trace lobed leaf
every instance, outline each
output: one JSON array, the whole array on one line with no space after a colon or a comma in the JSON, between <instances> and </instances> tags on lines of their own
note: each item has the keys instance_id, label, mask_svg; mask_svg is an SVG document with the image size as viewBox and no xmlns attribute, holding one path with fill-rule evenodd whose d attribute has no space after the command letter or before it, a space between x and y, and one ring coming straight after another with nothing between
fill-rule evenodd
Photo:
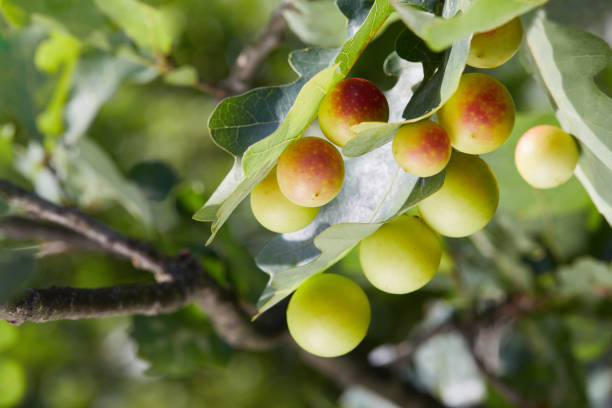
<instances>
[{"instance_id":1,"label":"lobed leaf","mask_svg":"<svg viewBox=\"0 0 612 408\"><path fill-rule=\"evenodd\" d=\"M202 221L213 221L209 244L213 240L216 233L236 207L273 167L280 154L287 145L301 136L316 116L320 102L325 94L346 75L358 57L393 10L386 0L376 0L372 6L357 0L340 0L338 6L348 19L347 33L348 39L341 48L335 50L309 49L293 52L290 57L290 64L300 76L294 83L282 86L255 89L236 97L226 99L217 106L209 121L209 128L214 141L221 147L236 157L236 164L206 204L194 215L194 219Z\"/></svg>"}]
</instances>

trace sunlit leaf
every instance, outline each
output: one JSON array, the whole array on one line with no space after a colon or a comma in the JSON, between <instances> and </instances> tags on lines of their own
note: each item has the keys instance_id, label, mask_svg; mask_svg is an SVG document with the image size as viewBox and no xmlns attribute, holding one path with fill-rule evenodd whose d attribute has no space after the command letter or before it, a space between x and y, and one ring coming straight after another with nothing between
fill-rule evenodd
<instances>
[{"instance_id":1,"label":"sunlit leaf","mask_svg":"<svg viewBox=\"0 0 612 408\"><path fill-rule=\"evenodd\" d=\"M345 38L346 34L346 18L339 10L334 1L326 0L318 0L314 1L304 0L294 0L283 10L283 15L287 22L290 29L305 43L321 47L337 47L341 45Z\"/></svg>"},{"instance_id":2,"label":"sunlit leaf","mask_svg":"<svg viewBox=\"0 0 612 408\"><path fill-rule=\"evenodd\" d=\"M121 27L126 33L130 37L141 47L148 51L165 55L169 53L173 39L176 34L176 28L171 16L159 9L140 1L134 0L94 0L97 7L105 14Z\"/></svg>"}]
</instances>

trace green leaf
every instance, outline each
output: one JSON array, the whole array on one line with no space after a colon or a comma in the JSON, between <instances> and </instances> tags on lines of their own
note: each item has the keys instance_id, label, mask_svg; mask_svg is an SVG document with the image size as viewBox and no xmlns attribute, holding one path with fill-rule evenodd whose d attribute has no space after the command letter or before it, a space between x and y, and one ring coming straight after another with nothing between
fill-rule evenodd
<instances>
[{"instance_id":1,"label":"green leaf","mask_svg":"<svg viewBox=\"0 0 612 408\"><path fill-rule=\"evenodd\" d=\"M573 353L573 346L569 331L559 316L545 316L536 318L525 318L519 321L519 329L525 336L534 360L538 362L546 362L547 374L543 384L545 392L547 391L546 400L557 401L556 407L583 407L588 406L585 384L585 373ZM526 376L521 381L530 380L530 376ZM537 393L542 393L542 389L537 389Z\"/></svg>"},{"instance_id":2,"label":"green leaf","mask_svg":"<svg viewBox=\"0 0 612 408\"><path fill-rule=\"evenodd\" d=\"M21 27L25 24L26 20L26 14L24 10L17 6L10 0L0 0L0 11L9 23L10 24L16 27Z\"/></svg>"},{"instance_id":3,"label":"green leaf","mask_svg":"<svg viewBox=\"0 0 612 408\"><path fill-rule=\"evenodd\" d=\"M8 173L8 169L12 167L12 163L14 159L14 141L16 129L15 125L11 123L7 123L0 126L0 173Z\"/></svg>"},{"instance_id":4,"label":"green leaf","mask_svg":"<svg viewBox=\"0 0 612 408\"><path fill-rule=\"evenodd\" d=\"M6 215L9 211L9 206L7 202L5 200L1 199L0 200L0 216Z\"/></svg>"},{"instance_id":5,"label":"green leaf","mask_svg":"<svg viewBox=\"0 0 612 408\"><path fill-rule=\"evenodd\" d=\"M67 128L62 136L62 142L69 144L75 144L86 132L102 105L112 97L120 85L126 80L148 80L153 78L157 75L157 71L138 62L119 56L112 56L99 51L93 51L82 56L77 65L73 80L73 85L70 98L66 105L65 116Z\"/></svg>"},{"instance_id":6,"label":"green leaf","mask_svg":"<svg viewBox=\"0 0 612 408\"><path fill-rule=\"evenodd\" d=\"M35 93L42 85L45 78L32 64L36 47L44 38L46 34L42 29L35 27L30 27L25 29L12 31L5 35L0 34L0 83L0 110L3 116L15 123L20 125L19 131L31 139L43 139L36 125L36 116L38 112Z\"/></svg>"},{"instance_id":7,"label":"green leaf","mask_svg":"<svg viewBox=\"0 0 612 408\"><path fill-rule=\"evenodd\" d=\"M283 16L286 20L290 29L305 43L321 47L337 47L342 44L346 36L346 25L347 19L340 11L334 1L326 0L317 0L313 1L305 0L293 0L288 7L283 10Z\"/></svg>"},{"instance_id":8,"label":"green leaf","mask_svg":"<svg viewBox=\"0 0 612 408\"><path fill-rule=\"evenodd\" d=\"M5 407L13 407L19 405L25 396L28 388L28 380L26 371L21 363L7 356L2 356L0 359L0 406Z\"/></svg>"},{"instance_id":9,"label":"green leaf","mask_svg":"<svg viewBox=\"0 0 612 408\"><path fill-rule=\"evenodd\" d=\"M349 19L348 29L349 39L339 50L311 49L291 53L290 62L300 77L296 82L284 86L255 89L237 97L227 98L219 104L211 116L209 126L212 137L218 145L237 157L235 166L201 210L194 215L194 219L202 221L213 221L210 243L215 234L236 207L275 164L279 156L286 146L301 136L316 116L320 102L325 94L346 75L360 54L392 11L386 0L377 0L368 12L368 6L358 0L342 0L337 4Z\"/></svg>"},{"instance_id":10,"label":"green leaf","mask_svg":"<svg viewBox=\"0 0 612 408\"><path fill-rule=\"evenodd\" d=\"M163 201L167 196L171 190L178 182L178 178L175 172L168 165L161 161L145 161L137 164L131 169L128 176L132 180L136 182L145 193L149 200L158 201Z\"/></svg>"},{"instance_id":11,"label":"green leaf","mask_svg":"<svg viewBox=\"0 0 612 408\"><path fill-rule=\"evenodd\" d=\"M409 29L405 29L396 40L396 51L399 57L411 62L422 62L424 67L431 66L433 69L441 64L443 57L442 53L434 52L418 37ZM430 75L424 75L427 77Z\"/></svg>"},{"instance_id":12,"label":"green leaf","mask_svg":"<svg viewBox=\"0 0 612 408\"><path fill-rule=\"evenodd\" d=\"M583 297L587 300L594 300L608 296L612 291L612 267L604 262L588 257L584 257L576 260L571 265L565 266L559 269L558 273L560 293L571 296L579 296Z\"/></svg>"},{"instance_id":13,"label":"green leaf","mask_svg":"<svg viewBox=\"0 0 612 408\"><path fill-rule=\"evenodd\" d=\"M425 41L430 48L435 51L442 51L456 42L476 32L488 31L500 25L545 3L548 0L474 0L468 8L465 0L447 0L447 3L461 3L460 8L465 11L451 18L442 18L397 0L393 0L392 5L405 23L412 31Z\"/></svg>"},{"instance_id":14,"label":"green leaf","mask_svg":"<svg viewBox=\"0 0 612 408\"><path fill-rule=\"evenodd\" d=\"M198 74L196 69L192 66L188 65L185 65L178 68L172 70L166 73L163 78L165 82L171 85L180 86L192 86L198 84Z\"/></svg>"},{"instance_id":15,"label":"green leaf","mask_svg":"<svg viewBox=\"0 0 612 408\"><path fill-rule=\"evenodd\" d=\"M170 51L173 39L176 34L176 30L175 23L169 14L137 0L94 0L95 5L106 15L123 29L129 37L133 39L136 44L149 52L167 55Z\"/></svg>"},{"instance_id":16,"label":"green leaf","mask_svg":"<svg viewBox=\"0 0 612 408\"><path fill-rule=\"evenodd\" d=\"M119 203L134 216L139 218L147 225L151 225L152 219L150 206L142 191L132 182L127 180L117 168L112 160L105 151L92 141L86 138L81 138L78 142L70 146L59 145L53 153L65 177L65 182L71 197L75 197L78 201L79 206L86 207L94 204L99 205L106 204L113 201Z\"/></svg>"},{"instance_id":17,"label":"green leaf","mask_svg":"<svg viewBox=\"0 0 612 408\"><path fill-rule=\"evenodd\" d=\"M93 4L93 0L63 0L59 1L43 0L1 0L0 7L5 15L10 15L9 20L13 24L20 26L24 26L28 24L39 24L48 28L51 26L69 33L82 40L92 34L92 32L103 30L109 27L106 19ZM13 10L18 7L19 11Z\"/></svg>"},{"instance_id":18,"label":"green leaf","mask_svg":"<svg viewBox=\"0 0 612 408\"><path fill-rule=\"evenodd\" d=\"M280 235L267 244L256 258L257 265L271 276L268 285L258 301L259 313L263 312L289 295L307 278L328 268L343 257L362 239L376 231L383 223L403 212L439 188L443 180L443 174L426 179L419 179L401 170L393 159L390 144L357 158L347 159L345 163L346 174L343 187L339 195L330 203L322 208L314 221L301 231Z\"/></svg>"},{"instance_id":19,"label":"green leaf","mask_svg":"<svg viewBox=\"0 0 612 408\"><path fill-rule=\"evenodd\" d=\"M343 154L350 157L358 156L389 142L402 125L421 120L432 114L442 106L452 95L456 89L463 71L469 50L469 38L464 38L458 41L450 48L441 54L426 51L420 39L416 36L404 33L398 39L396 43L396 53L392 53L385 62L385 72L391 75L399 76L398 83L391 89L385 93L390 103L390 123L365 122L351 127L357 132L357 136L350 140L343 148ZM459 11L458 3L453 1L447 1L441 15L448 17L452 16ZM408 63L400 59L402 55L423 63L423 70L425 77L415 69L418 65ZM424 79L417 88L413 90L420 79Z\"/></svg>"},{"instance_id":20,"label":"green leaf","mask_svg":"<svg viewBox=\"0 0 612 408\"><path fill-rule=\"evenodd\" d=\"M602 214L612 225L612 192L609 181L612 177L612 118L609 113L612 112L612 99L596 86L594 77L612 62L612 51L606 42L592 34L568 27L562 26L547 20L543 12L539 12L527 19L526 41L532 68L538 75L549 94L556 108L556 114L563 129L576 137L581 143L582 153L576 173Z\"/></svg>"},{"instance_id":21,"label":"green leaf","mask_svg":"<svg viewBox=\"0 0 612 408\"><path fill-rule=\"evenodd\" d=\"M150 363L148 374L156 376L184 377L205 366L218 365L224 362L224 358L228 356L230 352L229 348L215 335L214 330L195 307L190 307L168 315L152 316L135 316L130 334L138 346L138 356Z\"/></svg>"},{"instance_id":22,"label":"green leaf","mask_svg":"<svg viewBox=\"0 0 612 408\"><path fill-rule=\"evenodd\" d=\"M0 248L0 304L9 300L21 290L24 288L26 283L30 278L34 271L36 262L35 257L37 251L34 249Z\"/></svg>"},{"instance_id":23,"label":"green leaf","mask_svg":"<svg viewBox=\"0 0 612 408\"><path fill-rule=\"evenodd\" d=\"M49 74L53 74L61 69L53 95L46 109L37 116L37 125L40 131L47 136L45 141L48 147L52 146L57 136L61 134L63 130L63 118L64 108L72 82L74 73L81 47L80 41L71 35L64 32L55 30L51 32L49 38L39 44L34 57L34 62L38 69Z\"/></svg>"}]
</instances>

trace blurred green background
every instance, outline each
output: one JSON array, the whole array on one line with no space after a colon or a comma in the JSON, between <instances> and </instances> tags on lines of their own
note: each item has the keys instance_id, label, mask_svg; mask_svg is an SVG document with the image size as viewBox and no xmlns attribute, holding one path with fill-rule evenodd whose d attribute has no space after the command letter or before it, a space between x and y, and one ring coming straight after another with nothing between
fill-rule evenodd
<instances>
[{"instance_id":1,"label":"blurred green background","mask_svg":"<svg viewBox=\"0 0 612 408\"><path fill-rule=\"evenodd\" d=\"M198 83L216 84L226 78L238 54L262 30L279 1L270 0L179 0L134 2L79 0L0 0L0 175L58 203L76 205L121 232L151 241L170 254L189 247L219 281L233 285L240 297L254 303L268 280L251 259L273 235L256 225L247 203L241 205L210 248L204 246L210 227L191 219L232 166L232 158L213 144L205 123L218 100L198 87ZM490 227L470 239L445 241L447 253L439 274L422 290L408 296L388 296L365 284L355 250L332 269L356 280L367 291L373 309L372 326L358 353L403 340L414 331L471 306L498 300L509 294L528 293L543 297L573 295L576 302L520 320L510 327L491 328L490 359L506 381L535 399L546 399L554 407L612 407L612 304L609 297L594 294L593 286L611 289L612 232L576 178L552 191L535 191L522 181L513 165L512 154L519 135L535 124L556 122L547 97L522 67L520 53L507 64L490 72L505 83L515 99L518 113L514 135L500 150L484 156L500 179L501 207ZM287 349L256 353L233 350L215 335L205 317L195 306L167 316L122 318L14 326L0 320L0 407L337 407L380 407L381 401L359 389L338 390L329 380L314 374ZM396 374L433 393L449 406L511 406L484 381L460 336L452 333L439 335L422 345L411 359L398 366ZM69 253L39 257L32 270L25 271L28 287L63 285L91 287L150 280L150 275L134 270L128 263L97 253ZM552 0L549 13L558 20L612 39L612 8L606 0L589 2ZM396 80L383 74L381 65L405 26L396 20L367 48L350 75L368 78L387 90ZM272 52L258 69L252 86L283 84L296 78L286 61L289 51L306 46L298 26L290 27L281 46ZM164 31L152 40L125 30L125 25L152 24ZM327 40L343 30L341 15L329 16ZM601 89L612 95L611 67L597 78ZM384 346L370 355L373 362L389 357ZM38 244L0 241L7 249ZM138 20L140 13L154 18L124 23L124 18ZM121 9L134 4L145 9Z\"/></svg>"}]
</instances>

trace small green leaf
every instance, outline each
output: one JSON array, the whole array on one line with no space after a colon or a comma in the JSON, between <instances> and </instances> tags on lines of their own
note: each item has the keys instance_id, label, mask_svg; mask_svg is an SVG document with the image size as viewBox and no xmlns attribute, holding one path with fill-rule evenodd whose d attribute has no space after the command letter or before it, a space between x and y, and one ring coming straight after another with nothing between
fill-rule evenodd
<instances>
[{"instance_id":1,"label":"small green leaf","mask_svg":"<svg viewBox=\"0 0 612 408\"><path fill-rule=\"evenodd\" d=\"M132 180L137 183L144 192L149 200L158 201L163 201L172 189L178 183L178 178L175 172L166 164L160 161L145 161L137 164L131 169L128 176Z\"/></svg>"},{"instance_id":2,"label":"small green leaf","mask_svg":"<svg viewBox=\"0 0 612 408\"><path fill-rule=\"evenodd\" d=\"M73 88L65 109L66 129L62 136L62 142L69 144L75 144L86 132L102 105L112 97L117 89L124 81L139 78L152 79L157 75L157 71L138 62L118 56L112 56L99 51L87 53L80 58L73 77Z\"/></svg>"},{"instance_id":3,"label":"small green leaf","mask_svg":"<svg viewBox=\"0 0 612 408\"><path fill-rule=\"evenodd\" d=\"M33 249L5 248L0 248L0 304L9 300L25 287L25 285L33 273L36 264L35 257L37 251Z\"/></svg>"},{"instance_id":4,"label":"small green leaf","mask_svg":"<svg viewBox=\"0 0 612 408\"><path fill-rule=\"evenodd\" d=\"M0 200L0 216L2 216L8 213L9 211L9 206L7 202L5 200L1 199Z\"/></svg>"},{"instance_id":5,"label":"small green leaf","mask_svg":"<svg viewBox=\"0 0 612 408\"><path fill-rule=\"evenodd\" d=\"M192 86L198 84L198 74L195 68L189 65L185 65L178 68L172 70L166 73L163 77L165 82L171 85L180 86Z\"/></svg>"},{"instance_id":6,"label":"small green leaf","mask_svg":"<svg viewBox=\"0 0 612 408\"><path fill-rule=\"evenodd\" d=\"M134 42L144 49L150 52L166 55L170 52L172 41L176 33L175 23L170 15L145 3L135 0L94 0L95 4L100 10L121 27Z\"/></svg>"},{"instance_id":7,"label":"small green leaf","mask_svg":"<svg viewBox=\"0 0 612 408\"><path fill-rule=\"evenodd\" d=\"M6 168L12 167L12 163L14 159L14 139L16 128L12 123L7 123L0 126L0 171L4 172Z\"/></svg>"},{"instance_id":8,"label":"small green leaf","mask_svg":"<svg viewBox=\"0 0 612 408\"><path fill-rule=\"evenodd\" d=\"M29 27L22 30L11 30L5 35L0 35L0 84L0 110L5 117L9 117L20 125L20 131L27 137L39 140L43 138L36 125L36 117L38 113L38 105L35 90L40 89L46 78L32 64L37 46L46 36L45 31L37 27Z\"/></svg>"},{"instance_id":9,"label":"small green leaf","mask_svg":"<svg viewBox=\"0 0 612 408\"><path fill-rule=\"evenodd\" d=\"M53 74L61 69L55 90L47 107L36 119L37 125L40 131L47 136L45 141L48 148L52 147L55 140L63 131L63 117L64 109L73 78L81 47L80 41L71 35L61 31L52 31L49 38L41 43L36 50L34 61L37 68L49 74Z\"/></svg>"},{"instance_id":10,"label":"small green leaf","mask_svg":"<svg viewBox=\"0 0 612 408\"><path fill-rule=\"evenodd\" d=\"M0 11L9 23L13 26L18 27L22 27L26 22L27 16L24 10L14 4L13 0L0 0Z\"/></svg>"},{"instance_id":11,"label":"small green leaf","mask_svg":"<svg viewBox=\"0 0 612 408\"><path fill-rule=\"evenodd\" d=\"M94 32L99 32L108 28L108 21L99 11L94 5L92 0L63 0L59 1L45 0L0 0L2 5L0 7L6 15L10 14L9 20L13 18L12 24L17 23L17 25L25 27L30 24L36 24L51 29L55 29L69 33L79 39L85 41ZM15 13L13 9L17 4L20 10Z\"/></svg>"},{"instance_id":12,"label":"small green leaf","mask_svg":"<svg viewBox=\"0 0 612 408\"><path fill-rule=\"evenodd\" d=\"M570 295L575 295L583 297L587 300L592 300L605 297L612 293L612 267L604 262L592 258L585 257L577 259L572 265L562 267L558 272L560 290L561 294Z\"/></svg>"},{"instance_id":13,"label":"small green leaf","mask_svg":"<svg viewBox=\"0 0 612 408\"><path fill-rule=\"evenodd\" d=\"M23 366L20 362L6 356L2 356L0 359L0 407L12 407L16 406L21 402L25 395L28 387L28 379Z\"/></svg>"},{"instance_id":14,"label":"small green leaf","mask_svg":"<svg viewBox=\"0 0 612 408\"><path fill-rule=\"evenodd\" d=\"M515 17L525 13L543 4L548 0L474 0L468 8L465 0L448 0L447 3L463 3L459 6L464 12L451 18L442 18L397 0L393 0L392 5L409 28L417 35L424 40L433 51L442 51L456 42L476 32L487 31L503 24Z\"/></svg>"},{"instance_id":15,"label":"small green leaf","mask_svg":"<svg viewBox=\"0 0 612 408\"><path fill-rule=\"evenodd\" d=\"M133 215L139 218L147 225L151 225L152 219L150 206L142 191L132 182L125 178L105 151L92 141L86 138L81 138L78 142L70 146L58 145L54 154L66 177L65 182L71 196L78 198L78 204L84 207L95 204L99 205L114 201L119 203Z\"/></svg>"},{"instance_id":16,"label":"small green leaf","mask_svg":"<svg viewBox=\"0 0 612 408\"><path fill-rule=\"evenodd\" d=\"M556 114L563 129L576 137L581 142L582 152L576 174L601 212L612 225L612 192L609 181L612 176L612 118L609 114L612 110L612 99L596 86L594 77L612 62L612 51L605 41L589 33L554 23L546 19L543 12L539 12L527 19L526 41L531 68L539 77L556 107Z\"/></svg>"},{"instance_id":17,"label":"small green leaf","mask_svg":"<svg viewBox=\"0 0 612 408\"><path fill-rule=\"evenodd\" d=\"M61 31L52 31L49 38L39 44L34 55L34 63L38 69L49 74L56 73L62 65L70 62L78 58L80 47L80 41L71 35Z\"/></svg>"},{"instance_id":18,"label":"small green leaf","mask_svg":"<svg viewBox=\"0 0 612 408\"><path fill-rule=\"evenodd\" d=\"M346 36L346 27L347 19L340 11L334 1L326 0L317 0L313 1L305 0L294 0L289 3L290 5L284 9L283 16L286 20L290 29L305 43L321 47L337 47L342 44Z\"/></svg>"}]
</instances>

